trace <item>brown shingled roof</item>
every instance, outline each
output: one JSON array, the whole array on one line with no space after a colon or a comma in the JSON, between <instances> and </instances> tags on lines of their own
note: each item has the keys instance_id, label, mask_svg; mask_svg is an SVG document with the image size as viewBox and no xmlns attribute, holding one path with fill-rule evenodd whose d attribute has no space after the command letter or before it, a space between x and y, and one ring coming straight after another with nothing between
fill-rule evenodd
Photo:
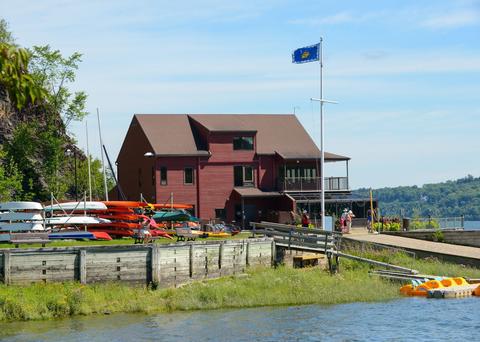
<instances>
[{"instance_id":1,"label":"brown shingled roof","mask_svg":"<svg viewBox=\"0 0 480 342\"><path fill-rule=\"evenodd\" d=\"M184 114L136 114L135 116L140 124L156 155L208 155L208 151L199 151L195 143L193 134L189 123L188 116Z\"/></svg>"},{"instance_id":2,"label":"brown shingled roof","mask_svg":"<svg viewBox=\"0 0 480 342\"><path fill-rule=\"evenodd\" d=\"M286 159L310 159L319 158L320 152L316 145L298 120L295 115L269 115L247 114L196 114L192 115L180 114L135 114L156 155L208 155L208 151L201 151L195 142L194 135L189 121L189 117L211 132L256 132L256 148L258 154L277 154ZM347 160L351 158L325 152L325 160Z\"/></svg>"},{"instance_id":3,"label":"brown shingled roof","mask_svg":"<svg viewBox=\"0 0 480 342\"><path fill-rule=\"evenodd\" d=\"M258 154L278 154L285 159L310 159L319 158L321 152L304 128L297 119L295 115L268 115L246 114L225 115L223 114L197 114L199 115L188 115L211 132L234 131L256 131L256 145ZM326 152L325 153L325 158L331 160L348 160L350 158Z\"/></svg>"}]
</instances>

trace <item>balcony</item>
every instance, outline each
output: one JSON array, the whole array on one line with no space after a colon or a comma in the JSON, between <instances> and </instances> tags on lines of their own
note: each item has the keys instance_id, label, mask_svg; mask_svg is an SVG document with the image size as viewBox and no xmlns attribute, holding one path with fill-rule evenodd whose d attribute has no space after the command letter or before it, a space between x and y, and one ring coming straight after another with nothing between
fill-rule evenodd
<instances>
[{"instance_id":1,"label":"balcony","mask_svg":"<svg viewBox=\"0 0 480 342\"><path fill-rule=\"evenodd\" d=\"M321 190L320 184L321 180L320 177L298 177L294 178L288 178L280 179L278 186L279 190L287 192L292 191L317 191ZM326 177L324 180L325 187L325 191L349 191L348 181L348 177Z\"/></svg>"}]
</instances>

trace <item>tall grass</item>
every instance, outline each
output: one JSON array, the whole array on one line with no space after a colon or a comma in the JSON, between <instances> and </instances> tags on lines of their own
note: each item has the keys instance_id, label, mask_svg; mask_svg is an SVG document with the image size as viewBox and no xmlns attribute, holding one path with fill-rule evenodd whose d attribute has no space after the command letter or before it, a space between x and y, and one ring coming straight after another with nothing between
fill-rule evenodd
<instances>
[{"instance_id":1,"label":"tall grass","mask_svg":"<svg viewBox=\"0 0 480 342\"><path fill-rule=\"evenodd\" d=\"M229 277L201 282L197 282L175 289L152 290L144 287L132 287L116 283L83 286L77 283L64 283L34 284L27 286L0 286L0 320L30 320L47 319L77 315L87 315L95 313L136 312L148 313L181 310L193 310L263 306L312 304L334 304L358 301L374 301L391 299L398 296L398 286L370 277L363 271L349 271L333 276L316 268L300 270L282 267L277 269L250 269L245 277Z\"/></svg>"},{"instance_id":2,"label":"tall grass","mask_svg":"<svg viewBox=\"0 0 480 342\"><path fill-rule=\"evenodd\" d=\"M197 282L178 288L154 290L144 287L133 287L118 283L88 285L84 286L77 283L60 283L34 284L26 286L8 286L0 285L0 321L15 320L37 320L82 315L123 312L138 313L168 312L179 310L200 310L209 309L312 304L337 304L351 302L364 302L389 300L399 297L399 284L369 276L367 271L372 267L368 264L342 259L340 273L333 276L319 268L299 269L280 267L275 269L265 268L249 269L246 275L239 277L225 277L220 279ZM399 253L393 254L370 251L362 254L366 257L417 269L423 273L451 276L466 276L480 278L480 270L441 262L434 260L416 260Z\"/></svg>"}]
</instances>

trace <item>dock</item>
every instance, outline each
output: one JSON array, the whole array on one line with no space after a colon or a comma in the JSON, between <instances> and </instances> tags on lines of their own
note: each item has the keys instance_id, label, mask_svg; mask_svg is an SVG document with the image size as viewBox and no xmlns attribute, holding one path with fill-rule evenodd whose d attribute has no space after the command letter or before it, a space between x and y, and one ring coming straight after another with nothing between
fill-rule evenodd
<instances>
[{"instance_id":1,"label":"dock","mask_svg":"<svg viewBox=\"0 0 480 342\"><path fill-rule=\"evenodd\" d=\"M434 257L444 261L467 265L480 268L480 248L474 247L457 245L445 243L428 241L384 234L372 234L363 229L356 228L352 230L352 234L346 234L342 237L345 244L356 245L360 244L363 245L368 244L384 246L401 249L415 253L415 255L422 258L427 257Z\"/></svg>"}]
</instances>

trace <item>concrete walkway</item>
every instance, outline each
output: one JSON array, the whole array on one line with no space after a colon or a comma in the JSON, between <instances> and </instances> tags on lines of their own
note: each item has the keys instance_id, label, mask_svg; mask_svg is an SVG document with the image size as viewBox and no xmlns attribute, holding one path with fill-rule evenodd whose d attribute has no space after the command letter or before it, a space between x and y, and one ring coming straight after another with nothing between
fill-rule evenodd
<instances>
[{"instance_id":1,"label":"concrete walkway","mask_svg":"<svg viewBox=\"0 0 480 342\"><path fill-rule=\"evenodd\" d=\"M342 237L345 239L362 242L371 242L383 245L405 249L414 252L421 257L428 256L434 256L445 260L472 265L480 267L480 248L442 243L402 237L382 234L370 234L364 229L357 228L352 230L352 234L346 234Z\"/></svg>"}]
</instances>

